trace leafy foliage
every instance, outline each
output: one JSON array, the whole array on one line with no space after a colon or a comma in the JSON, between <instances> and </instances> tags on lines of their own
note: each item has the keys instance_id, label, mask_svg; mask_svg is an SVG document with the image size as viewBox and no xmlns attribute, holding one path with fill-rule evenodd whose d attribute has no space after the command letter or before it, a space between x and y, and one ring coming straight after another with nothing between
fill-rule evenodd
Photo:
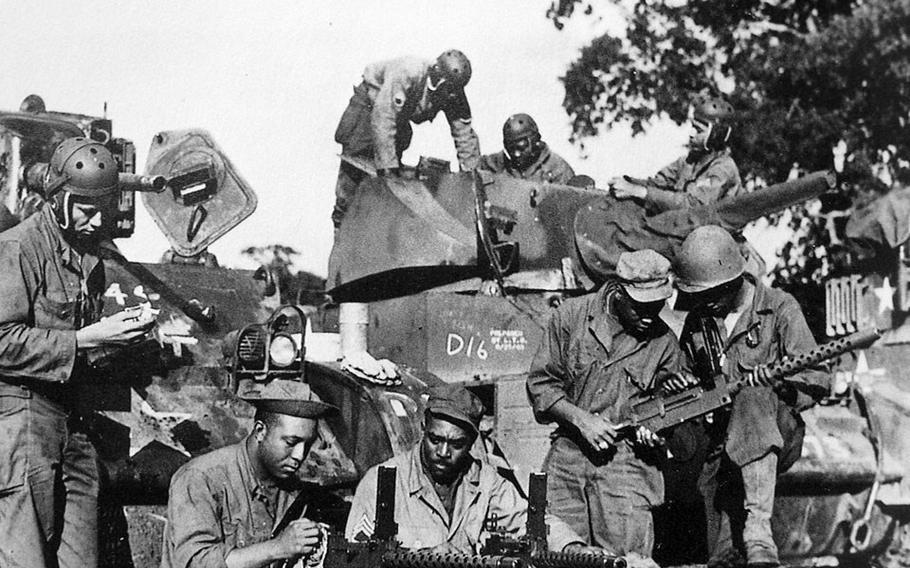
<instances>
[{"instance_id":1,"label":"leafy foliage","mask_svg":"<svg viewBox=\"0 0 910 568\"><path fill-rule=\"evenodd\" d=\"M584 48L562 78L566 93L563 104L573 123L573 139L577 142L617 123L630 123L634 133L642 133L655 118L666 117L680 124L686 121L690 99L699 92L722 93L738 109L731 146L745 181L759 186L783 180L794 169L800 173L832 167L832 148L842 139L847 145L847 162L841 178L842 203L860 204L906 180L910 148L910 0L628 0L612 0L611 5L625 14L626 27L624 36L601 35ZM800 207L789 220L797 237L783 249L775 274L775 284L819 301L821 278L838 269L839 257L831 254L839 244L826 225L830 201L821 208ZM557 0L546 14L558 28L581 12L598 18L597 4L581 0Z\"/></svg>"},{"instance_id":2,"label":"leafy foliage","mask_svg":"<svg viewBox=\"0 0 910 568\"><path fill-rule=\"evenodd\" d=\"M312 305L317 306L325 302L325 279L308 272L294 269L294 260L300 253L292 247L280 244L272 244L264 246L250 246L243 250L242 254L251 258L266 267L272 274L278 285L282 304Z\"/></svg>"}]
</instances>

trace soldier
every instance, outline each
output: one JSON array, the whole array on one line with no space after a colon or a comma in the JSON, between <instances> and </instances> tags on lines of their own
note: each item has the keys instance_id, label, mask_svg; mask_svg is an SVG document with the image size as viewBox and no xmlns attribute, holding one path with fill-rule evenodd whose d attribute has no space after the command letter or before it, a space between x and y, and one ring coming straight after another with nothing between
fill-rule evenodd
<instances>
[{"instance_id":1,"label":"soldier","mask_svg":"<svg viewBox=\"0 0 910 568\"><path fill-rule=\"evenodd\" d=\"M571 166L562 158L551 151L546 143L542 141L538 126L531 116L522 113L509 116L503 126L503 151L483 156L479 168L496 173L505 173L514 178L562 184L568 184L575 174Z\"/></svg>"},{"instance_id":2,"label":"soldier","mask_svg":"<svg viewBox=\"0 0 910 568\"><path fill-rule=\"evenodd\" d=\"M711 204L721 199L738 195L744 192L738 168L730 155L728 142L732 129L729 122L733 114L733 107L724 99L700 96L695 100L688 153L659 171L657 175L647 180L635 180L625 177L612 178L609 183L614 196L619 199L634 199L644 204L649 214L695 206Z\"/></svg>"},{"instance_id":3,"label":"soldier","mask_svg":"<svg viewBox=\"0 0 910 568\"><path fill-rule=\"evenodd\" d=\"M464 90L471 77L471 64L461 51L452 49L444 52L434 62L413 57L403 57L371 64L364 70L362 83L354 88L354 93L335 131L335 141L342 145L342 155L372 160L379 176L398 176L401 155L410 145L412 134L411 122L418 124L433 120L441 110L449 122L461 170L474 170L481 158L478 138L471 124L471 112ZM342 161L336 187L336 203L332 218L337 229L357 187L364 177L364 173L352 165Z\"/></svg>"},{"instance_id":4,"label":"soldier","mask_svg":"<svg viewBox=\"0 0 910 568\"><path fill-rule=\"evenodd\" d=\"M748 376L749 384L736 394L729 413L715 413L713 423L707 425L710 449L699 483L706 505L711 565L727 565L743 554L748 566L778 566L778 552L772 537L770 520L773 507L777 473L789 467L800 455L803 426L798 414L827 392L827 374L817 369L807 369L776 383L770 382L767 365L816 347L799 305L790 294L763 286L746 272L740 248L729 233L717 226L705 226L695 230L685 239L677 256L677 284L683 301L695 307L687 320L687 328L711 327L717 333L683 332L682 341L694 346L688 352L699 352L699 342L709 341L711 335L719 338L722 370L729 380L739 380ZM679 375L668 380L666 386L671 391L684 389L693 382ZM731 536L731 519L742 535ZM691 321L700 315L702 323L693 327ZM733 542L743 543L739 549L733 549Z\"/></svg>"},{"instance_id":5,"label":"soldier","mask_svg":"<svg viewBox=\"0 0 910 568\"><path fill-rule=\"evenodd\" d=\"M621 554L651 555L654 537L651 510L663 501L663 482L656 461L657 436L642 427L623 439L617 433L622 408L632 396L652 390L657 376L677 371L682 357L675 337L657 315L672 292L669 276L670 261L650 249L621 254L616 268L620 284L607 283L598 292L563 302L551 317L545 342L532 367L526 386L537 421L557 424L543 469L548 473L548 490L553 513L563 519L590 544L602 546Z\"/></svg>"},{"instance_id":6,"label":"soldier","mask_svg":"<svg viewBox=\"0 0 910 568\"><path fill-rule=\"evenodd\" d=\"M40 211L0 236L0 457L0 565L7 567L78 567L98 565L97 514L99 484L99 463L86 426L91 407L83 383L90 373L84 357L88 348L123 345L141 337L155 322L124 312L100 320L105 281L104 267L96 254L117 209L119 193L117 164L104 145L82 138L69 138L58 145L50 161L44 190L47 201Z\"/></svg>"},{"instance_id":7,"label":"soldier","mask_svg":"<svg viewBox=\"0 0 910 568\"><path fill-rule=\"evenodd\" d=\"M482 402L472 393L458 384L431 388L426 412L424 433L421 441L410 450L380 465L396 467L395 520L398 524L398 539L405 548L432 548L440 552L457 552L477 554L488 536L486 524L494 519L499 529L518 535L526 525L527 503L511 473L472 456L471 449L478 435L478 430L483 411ZM346 539L353 541L369 538L373 531L378 471L378 466L370 469L358 485L345 531ZM595 550L583 545L581 538L558 519L548 514L547 521L550 530L548 544L552 551L591 552Z\"/></svg>"},{"instance_id":8,"label":"soldier","mask_svg":"<svg viewBox=\"0 0 910 568\"><path fill-rule=\"evenodd\" d=\"M193 459L178 470L171 480L168 504L168 521L164 536L161 568L199 566L266 566L276 561L310 556L323 543L325 534L318 524L306 518L298 518L303 512L295 505L298 498L302 498L295 474L318 437L317 419L338 409L321 401L303 382L276 379L266 386L259 398L249 401L257 408L251 433L240 442Z\"/></svg>"}]
</instances>

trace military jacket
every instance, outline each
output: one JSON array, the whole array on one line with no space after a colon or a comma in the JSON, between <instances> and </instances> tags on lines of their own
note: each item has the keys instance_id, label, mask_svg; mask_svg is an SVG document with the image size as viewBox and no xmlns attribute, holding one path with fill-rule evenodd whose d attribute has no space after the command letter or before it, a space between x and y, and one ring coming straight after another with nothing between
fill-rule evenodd
<instances>
[{"instance_id":1,"label":"military jacket","mask_svg":"<svg viewBox=\"0 0 910 568\"><path fill-rule=\"evenodd\" d=\"M738 195L745 192L738 169L728 150L707 153L695 163L689 163L686 156L681 157L659 171L657 175L647 181L648 192L644 204L650 213L654 213L714 203L721 199Z\"/></svg>"},{"instance_id":2,"label":"military jacket","mask_svg":"<svg viewBox=\"0 0 910 568\"><path fill-rule=\"evenodd\" d=\"M524 171L519 170L511 165L509 158L504 151L483 156L479 168L496 173L505 173L515 178L566 185L575 174L571 166L561 157L550 150L545 143L542 152L538 159Z\"/></svg>"},{"instance_id":3,"label":"military jacket","mask_svg":"<svg viewBox=\"0 0 910 568\"><path fill-rule=\"evenodd\" d=\"M741 315L724 343L723 371L725 375L734 380L742 380L748 372L760 365L777 363L786 357L806 352L817 346L798 303L790 294L756 283L751 308ZM771 448L782 448L791 442L787 437L801 427L786 409L798 412L811 406L817 398L828 391L829 375L819 367L812 367L787 377L787 381L798 384L789 400L781 399L772 388L760 386L744 387L735 397L727 433L726 450L735 463L743 464L762 456Z\"/></svg>"},{"instance_id":4,"label":"military jacket","mask_svg":"<svg viewBox=\"0 0 910 568\"><path fill-rule=\"evenodd\" d=\"M611 310L609 299L609 286L603 286L598 292L564 301L551 316L545 340L533 363L527 386L535 416L542 422L552 421L548 411L557 401L564 399L583 410L600 415L616 423L625 419L621 412L623 406L631 397L651 391L656 386L655 377L679 370L682 356L675 336L663 322L659 320L655 333L649 339L639 339L627 333Z\"/></svg>"},{"instance_id":5,"label":"military jacket","mask_svg":"<svg viewBox=\"0 0 910 568\"><path fill-rule=\"evenodd\" d=\"M514 480L507 479L498 468L489 463L475 460L463 477L456 491L454 508L450 517L421 464L419 443L411 449L385 462L382 466L397 468L395 498L395 520L398 525L397 537L403 547L415 549L433 547L449 541L459 548L479 553L488 536L486 521L494 517L499 530L518 536L524 533L527 516L527 502ZM356 540L359 534L371 537L374 527L376 494L379 465L369 469L358 485L348 519L345 534L348 540ZM548 544L551 550L561 551L569 543L583 543L582 539L558 518L548 515L547 522L549 529Z\"/></svg>"},{"instance_id":6,"label":"military jacket","mask_svg":"<svg viewBox=\"0 0 910 568\"><path fill-rule=\"evenodd\" d=\"M399 167L396 140L399 130L409 129L408 121L417 124L433 120L440 111L444 113L449 123L461 170L470 170L476 168L480 158L479 140L471 124L471 111L463 89L441 102L432 101L427 85L427 77L434 62L412 57L403 57L368 65L363 74L364 83L369 87L369 95L372 101L371 121L374 144L375 164L377 169Z\"/></svg>"},{"instance_id":7,"label":"military jacket","mask_svg":"<svg viewBox=\"0 0 910 568\"><path fill-rule=\"evenodd\" d=\"M253 472L245 439L239 443L219 449L192 460L180 468L171 479L168 503L168 522L165 530L161 568L210 567L224 567L226 558L231 551L269 540L274 530L299 494L299 490L291 491L276 487L277 495L273 509L266 491Z\"/></svg>"},{"instance_id":8,"label":"military jacket","mask_svg":"<svg viewBox=\"0 0 910 568\"><path fill-rule=\"evenodd\" d=\"M58 389L72 378L76 367L76 330L100 319L105 281L104 268L98 257L88 253L78 253L65 239L50 207L46 206L20 224L0 235L0 383L13 383L29 388L39 386L46 392Z\"/></svg>"}]
</instances>

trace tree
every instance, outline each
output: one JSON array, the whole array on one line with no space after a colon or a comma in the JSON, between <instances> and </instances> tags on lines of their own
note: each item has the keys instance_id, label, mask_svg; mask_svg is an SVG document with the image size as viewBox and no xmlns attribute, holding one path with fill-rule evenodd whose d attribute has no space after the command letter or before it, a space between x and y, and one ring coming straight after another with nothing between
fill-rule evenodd
<instances>
[{"instance_id":1,"label":"tree","mask_svg":"<svg viewBox=\"0 0 910 568\"><path fill-rule=\"evenodd\" d=\"M281 304L319 305L325 302L325 279L308 272L294 269L294 260L300 253L292 247L279 244L272 244L264 246L251 246L244 249L241 253L264 265L276 280L279 287Z\"/></svg>"},{"instance_id":2,"label":"tree","mask_svg":"<svg viewBox=\"0 0 910 568\"><path fill-rule=\"evenodd\" d=\"M847 145L847 164L841 179L842 197L856 205L905 181L910 155L910 0L695 0L691 1L613 0L613 7L625 11L627 23L624 36L601 35L583 49L561 79L565 86L564 108L572 120L574 142L580 142L617 123L630 123L634 134L642 133L658 116L684 123L692 95L705 91L726 96L738 111L731 145L745 181L759 186L785 179L795 167L800 173L832 167L832 148L842 139ZM797 208L790 222L798 237L783 250L774 275L776 284L818 304L820 279L839 268L836 258L830 254L834 246L821 215L832 205L826 201L821 209ZM596 18L594 3L578 0L555 1L547 14L558 28L580 12Z\"/></svg>"}]
</instances>

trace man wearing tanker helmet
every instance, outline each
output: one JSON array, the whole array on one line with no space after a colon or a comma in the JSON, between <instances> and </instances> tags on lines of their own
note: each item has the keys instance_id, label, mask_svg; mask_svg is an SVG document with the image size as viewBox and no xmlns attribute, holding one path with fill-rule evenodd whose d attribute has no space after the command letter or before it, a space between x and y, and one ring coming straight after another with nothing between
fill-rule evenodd
<instances>
[{"instance_id":1,"label":"man wearing tanker helmet","mask_svg":"<svg viewBox=\"0 0 910 568\"><path fill-rule=\"evenodd\" d=\"M529 114L519 113L508 117L503 126L503 151L494 154L484 155L478 168L496 173L505 173L514 178L561 184L567 184L575 175L571 166L562 158L551 151L546 143L542 140L537 124Z\"/></svg>"},{"instance_id":2,"label":"man wearing tanker helmet","mask_svg":"<svg viewBox=\"0 0 910 568\"><path fill-rule=\"evenodd\" d=\"M97 508L99 477L97 454L86 431L85 422L91 407L80 381L88 377L85 350L102 346L123 346L141 337L155 322L124 311L101 320L102 295L105 289L105 270L96 253L116 210L119 196L118 173L114 158L102 144L80 137L61 141L51 158L44 186L46 202L43 208L14 228L0 234L0 456L0 565L7 567L78 567L98 565Z\"/></svg>"},{"instance_id":3,"label":"man wearing tanker helmet","mask_svg":"<svg viewBox=\"0 0 910 568\"><path fill-rule=\"evenodd\" d=\"M412 136L412 122L418 124L433 120L441 110L449 123L456 149L460 170L467 171L476 168L481 156L478 138L471 124L471 111L464 89L471 77L471 63L460 50L451 49L444 52L434 61L407 56L368 65L363 72L363 82L354 88L354 94L342 116L335 133L335 141L342 145L343 155L372 161L379 176L398 176L400 172L400 157L410 145ZM354 166L342 161L336 186L336 202L332 217L337 229L349 206L355 190L366 174Z\"/></svg>"},{"instance_id":4,"label":"man wearing tanker helmet","mask_svg":"<svg viewBox=\"0 0 910 568\"><path fill-rule=\"evenodd\" d=\"M680 337L693 369L704 368L706 352L724 353L720 361L713 361L730 381L747 380L747 385L736 394L729 411L715 412L712 422L702 422L709 441L708 457L700 475L699 488L705 501L711 565L723 566L745 561L748 566L778 566L778 552L770 530L777 474L791 466L800 455L803 425L799 414L827 392L827 374L818 368L805 369L781 381L772 381L768 369L770 364L817 347L797 301L787 293L764 286L746 271L741 249L730 234L719 226L700 226L682 242L675 266L681 301L692 308ZM679 375L669 378L663 386L673 393L692 385L695 378ZM705 349L708 342L715 343L715 349Z\"/></svg>"},{"instance_id":5,"label":"man wearing tanker helmet","mask_svg":"<svg viewBox=\"0 0 910 568\"><path fill-rule=\"evenodd\" d=\"M588 542L623 555L636 554L650 558L654 542L652 510L664 501L664 485L658 465L658 437L642 426L627 436L619 436L619 424L624 420L623 409L632 397L652 392L661 376L679 372L683 357L676 338L658 315L672 291L669 274L670 261L651 249L622 253L617 264L618 281L605 283L598 292L564 301L551 317L545 339L531 369L526 386L535 416L542 423L555 422L557 426L543 467L548 475L548 493L552 513L565 521Z\"/></svg>"},{"instance_id":6,"label":"man wearing tanker helmet","mask_svg":"<svg viewBox=\"0 0 910 568\"><path fill-rule=\"evenodd\" d=\"M699 95L694 102L692 124L687 153L659 171L656 176L645 180L634 180L625 176L610 180L611 191L619 199L634 199L644 204L649 213L659 213L665 211L710 204L724 198L738 195L744 192L737 166L730 154L728 143L732 128L730 124L733 114L733 107L721 98Z\"/></svg>"}]
</instances>

